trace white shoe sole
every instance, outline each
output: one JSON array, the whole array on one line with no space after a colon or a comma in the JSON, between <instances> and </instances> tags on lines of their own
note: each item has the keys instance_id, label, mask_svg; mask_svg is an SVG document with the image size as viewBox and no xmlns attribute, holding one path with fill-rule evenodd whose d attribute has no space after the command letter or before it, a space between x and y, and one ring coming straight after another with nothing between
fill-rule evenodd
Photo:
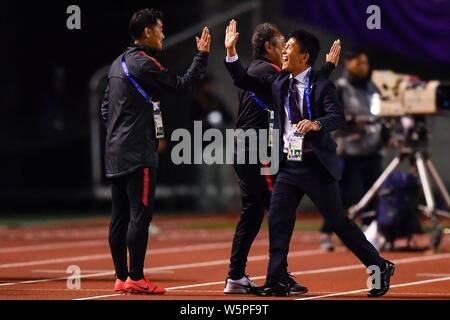
<instances>
[{"instance_id":1,"label":"white shoe sole","mask_svg":"<svg viewBox=\"0 0 450 320\"><path fill-rule=\"evenodd\" d=\"M235 289L233 290L224 290L224 294L249 294L249 292L247 290L243 289Z\"/></svg>"},{"instance_id":2,"label":"white shoe sole","mask_svg":"<svg viewBox=\"0 0 450 320\"><path fill-rule=\"evenodd\" d=\"M246 288L226 288L222 291L226 294L251 294L250 290Z\"/></svg>"}]
</instances>

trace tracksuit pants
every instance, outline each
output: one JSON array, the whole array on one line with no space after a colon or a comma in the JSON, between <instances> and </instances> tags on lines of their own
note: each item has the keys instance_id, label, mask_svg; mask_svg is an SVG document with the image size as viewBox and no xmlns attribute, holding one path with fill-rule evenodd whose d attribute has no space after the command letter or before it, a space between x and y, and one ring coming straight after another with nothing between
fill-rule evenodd
<instances>
[{"instance_id":1,"label":"tracksuit pants","mask_svg":"<svg viewBox=\"0 0 450 320\"><path fill-rule=\"evenodd\" d=\"M129 277L134 280L141 280L144 276L143 270L148 240L149 226L153 216L157 169L153 168L139 168L133 172L124 176L111 179L112 205L112 215L109 230L109 243L116 273L116 277L124 281ZM129 269L127 262L127 250L129 254Z\"/></svg>"},{"instance_id":2,"label":"tracksuit pants","mask_svg":"<svg viewBox=\"0 0 450 320\"><path fill-rule=\"evenodd\" d=\"M248 255L251 247L260 229L264 217L265 211L269 209L270 199L273 183L275 177L270 175L261 175L261 168L265 170L263 164L236 164L235 160L234 169L238 176L241 197L242 207L239 221L236 228L232 244L231 255L228 276L232 279L239 279L245 276L245 271Z\"/></svg>"}]
</instances>

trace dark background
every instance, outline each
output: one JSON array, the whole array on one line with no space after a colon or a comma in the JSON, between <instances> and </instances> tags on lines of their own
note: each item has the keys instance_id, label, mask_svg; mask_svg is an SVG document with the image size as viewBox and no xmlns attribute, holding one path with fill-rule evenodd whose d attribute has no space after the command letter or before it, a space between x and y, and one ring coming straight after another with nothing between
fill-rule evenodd
<instances>
[{"instance_id":1,"label":"dark background","mask_svg":"<svg viewBox=\"0 0 450 320\"><path fill-rule=\"evenodd\" d=\"M125 48L129 41L127 29L129 19L134 11L147 7L159 8L164 14L164 31L167 39L187 28L219 15L244 1L75 1L2 2L0 31L2 42L2 75L0 79L0 212L38 211L50 208L78 209L95 208L100 202L92 192L90 127L89 116L89 81L96 71L112 62ZM428 45L423 41L442 42L442 49L450 56L448 30L415 30L422 27L409 18L400 27L417 35L418 46L411 45L408 50L398 50L388 44L396 38L387 38L385 43L373 40L365 26L367 1L285 1L268 1L261 1L260 22L267 21L276 22L284 33L296 27L306 27L318 34L325 52L334 38L341 38L344 46L357 44L368 49L373 68L390 69L404 73L414 73L426 79L450 80L450 57L446 60L434 59L432 55L422 55L420 50ZM236 113L236 92L221 63L225 53L222 42L225 22L211 28L213 43L209 67L221 88L220 93L232 112ZM197 183L194 166L175 166L170 163L170 153L161 154L160 184L168 186L185 185L194 187ZM195 51L195 42L192 38L172 47L159 58L172 72L183 72L189 64ZM166 96L162 101L169 134L174 128L187 127L192 123L186 110L180 109L190 100ZM245 62L251 60L250 39L255 23L248 13L237 17L241 34L238 51ZM66 25L66 7L74 3L81 7L81 30L67 30ZM385 6L386 1L371 1L381 6L383 17L399 14L399 10L417 5L417 1L391 0L399 5ZM178 210L194 208L195 199L170 199L161 202L161 207ZM437 121L437 148L447 141L449 121L445 119ZM447 13L447 26L450 14L448 2L433 0L423 0L433 6L441 6L440 15L436 19L436 25L441 23L442 11ZM338 30L335 25L342 26L352 18L341 16L339 12L354 11L351 32L346 35L346 29ZM394 23L395 30L385 30L386 34L400 37L397 42L408 36L409 32L398 32L399 25ZM442 148L437 161L439 171L444 169L448 153ZM430 10L421 12L430 20L434 11ZM336 9L327 13L321 11L324 6ZM417 14L418 10L406 11L401 15ZM230 209L240 204L236 201L230 203Z\"/></svg>"}]
</instances>

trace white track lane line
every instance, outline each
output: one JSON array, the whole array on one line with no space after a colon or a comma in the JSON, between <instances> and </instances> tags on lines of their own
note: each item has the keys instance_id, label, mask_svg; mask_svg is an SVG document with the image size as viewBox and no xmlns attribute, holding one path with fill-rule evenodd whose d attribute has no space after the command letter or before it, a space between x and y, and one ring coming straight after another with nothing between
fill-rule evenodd
<instances>
[{"instance_id":1,"label":"white track lane line","mask_svg":"<svg viewBox=\"0 0 450 320\"><path fill-rule=\"evenodd\" d=\"M189 269L193 268L206 267L220 265L226 265L229 263L229 259L219 259L196 263L181 264L164 266L143 269L145 273L159 272L169 270ZM4 283L0 283L0 287L16 285L21 284L25 284L40 283L64 280L68 279L70 277L64 277L30 280L17 282ZM300 256L307 256L321 254L326 253L320 249L313 249L315 250L297 251L292 252L291 256L295 257ZM114 275L116 273L113 271L106 272L80 275L80 279L89 278L101 277ZM266 255L252 256L247 259L250 261L255 261L268 260L268 255L264 254Z\"/></svg>"},{"instance_id":2,"label":"white track lane line","mask_svg":"<svg viewBox=\"0 0 450 320\"><path fill-rule=\"evenodd\" d=\"M303 271L291 272L291 274L296 276L300 275L304 275L324 273L345 271L357 269L364 269L365 267L361 264L356 264L354 265L343 266L337 267L326 268L307 270ZM406 258L394 260L395 263L400 264L413 263L417 262L438 260L448 258L450 258L450 254L443 254L439 255L431 256L421 257L423 256ZM223 284L225 281L216 281L214 282L202 283L193 285L189 285L174 287L170 288L170 290L174 290L187 288L200 287L214 285ZM254 280L258 280L265 279L266 275L262 276L250 277Z\"/></svg>"},{"instance_id":3,"label":"white track lane line","mask_svg":"<svg viewBox=\"0 0 450 320\"><path fill-rule=\"evenodd\" d=\"M67 274L67 270L65 269L37 269L33 270L30 270L31 272L36 273L44 273L59 274L57 273ZM98 270L90 269L92 270L83 269L82 271L86 273L97 273L112 272L115 271L110 269L104 270ZM172 274L175 272L172 270L162 270L160 271L155 271L151 272L154 274L158 273L165 274Z\"/></svg>"},{"instance_id":4,"label":"white track lane line","mask_svg":"<svg viewBox=\"0 0 450 320\"><path fill-rule=\"evenodd\" d=\"M97 254L95 255L87 255L71 257L51 259L39 260L35 260L23 262L11 263L1 264L0 269L8 269L24 267L43 265L63 263L72 262L76 262L89 261L106 259L112 257L107 254Z\"/></svg>"},{"instance_id":5,"label":"white track lane line","mask_svg":"<svg viewBox=\"0 0 450 320\"><path fill-rule=\"evenodd\" d=\"M92 261L94 260L111 259L111 253L103 254L88 255L59 258L40 260L36 260L12 263L0 264L0 269L11 268L25 267L32 266L53 264L71 262ZM218 249L227 248L231 247L231 241L227 241L225 242L212 243L206 244L192 245L176 247L161 248L155 249L151 249L147 251L147 255L154 255L174 253L179 253ZM268 244L268 240L257 240L253 245L259 246Z\"/></svg>"},{"instance_id":6,"label":"white track lane line","mask_svg":"<svg viewBox=\"0 0 450 320\"><path fill-rule=\"evenodd\" d=\"M0 254L8 253L12 253L32 251L37 251L50 250L67 248L84 247L107 245L107 240L91 240L87 241L79 241L65 242L49 244L35 245L24 246L8 247L0 248Z\"/></svg>"},{"instance_id":7,"label":"white track lane line","mask_svg":"<svg viewBox=\"0 0 450 320\"><path fill-rule=\"evenodd\" d=\"M345 266L317 269L307 270L303 271L291 272L292 275L301 275L316 274L334 272L344 271L358 269L364 269L365 267L361 264L354 264ZM399 264L404 264L427 261L431 261L445 259L450 258L450 253L445 254L439 254L432 256L419 256L407 258L393 260L394 263ZM224 284L224 280L218 281L196 284L187 285L167 288L165 289L169 290L174 290L183 289L216 285ZM74 299L75 300L91 300L112 297L121 296L121 294L112 294L110 295L106 295L89 297ZM260 276L252 277L253 280L265 279L266 275ZM289 256L292 257L292 254Z\"/></svg>"},{"instance_id":8,"label":"white track lane line","mask_svg":"<svg viewBox=\"0 0 450 320\"><path fill-rule=\"evenodd\" d=\"M10 291L17 292L31 292L35 291L44 292L46 291L51 292L55 291L56 292L71 292L73 293L74 291L81 292L100 292L98 293L105 292L111 292L111 288L105 289L86 289L82 288L78 289L66 289L56 288L52 289L48 288L43 289L37 288L28 288L24 289L20 288L12 288L8 290L9 293ZM0 296L6 296L6 294L2 294L1 290L0 292ZM3 292L7 292L5 291L3 291Z\"/></svg>"},{"instance_id":9,"label":"white track lane line","mask_svg":"<svg viewBox=\"0 0 450 320\"><path fill-rule=\"evenodd\" d=\"M418 273L417 276L420 277L445 277L450 276L450 274L446 273Z\"/></svg>"},{"instance_id":10,"label":"white track lane line","mask_svg":"<svg viewBox=\"0 0 450 320\"><path fill-rule=\"evenodd\" d=\"M88 300L92 300L97 299L108 298L117 296L121 296L124 294L111 294L107 295L102 295L91 297L84 298L72 299L75 300L79 301Z\"/></svg>"},{"instance_id":11,"label":"white track lane line","mask_svg":"<svg viewBox=\"0 0 450 320\"><path fill-rule=\"evenodd\" d=\"M294 299L297 300L313 300L331 297L341 296L346 295L365 292L369 291L369 289L359 289L361 290L356 290L344 292L339 292L335 293L309 297ZM437 282L449 281L450 277L443 277L441 278L431 279L427 280L411 282L404 283L392 285L391 284L390 288L395 288L425 284Z\"/></svg>"}]
</instances>

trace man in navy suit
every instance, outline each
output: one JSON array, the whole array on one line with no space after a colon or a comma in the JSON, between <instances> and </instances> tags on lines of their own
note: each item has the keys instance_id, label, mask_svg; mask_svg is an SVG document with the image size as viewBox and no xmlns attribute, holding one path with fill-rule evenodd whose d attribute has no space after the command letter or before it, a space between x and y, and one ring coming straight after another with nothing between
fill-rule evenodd
<instances>
[{"instance_id":1,"label":"man in navy suit","mask_svg":"<svg viewBox=\"0 0 450 320\"><path fill-rule=\"evenodd\" d=\"M341 174L336 153L336 145L330 133L344 124L343 110L336 98L336 92L333 83L313 72L312 67L320 50L319 40L312 34L303 30L293 31L283 50L283 63L282 72L264 77L255 77L248 74L238 59L236 44L239 34L236 30L236 22L232 19L226 30L225 45L227 51L226 66L234 81L235 85L242 89L252 91L256 93L271 92L274 111L274 129L280 130L279 152L281 161L278 175L271 198L269 214L270 254L266 283L255 292L262 296L286 296L306 293L308 289L296 283L287 271L287 260L289 245L296 219L296 209L303 195L307 194L342 241L360 260L367 267L374 266L379 268L380 282L369 291L369 297L383 296L389 289L390 279L395 269L394 264L382 258L366 238L356 224L349 220L345 213L340 199L338 183ZM297 149L294 137L304 133L302 161L296 161L288 156L288 152Z\"/></svg>"}]
</instances>

